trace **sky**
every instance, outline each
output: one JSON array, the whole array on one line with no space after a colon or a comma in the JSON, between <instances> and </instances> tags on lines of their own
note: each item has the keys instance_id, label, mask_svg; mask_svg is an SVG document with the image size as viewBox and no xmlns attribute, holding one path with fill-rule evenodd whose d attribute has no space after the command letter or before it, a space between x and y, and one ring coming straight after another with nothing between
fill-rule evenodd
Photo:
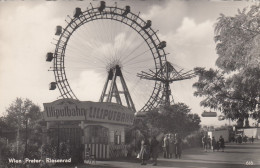
<instances>
[{"instance_id":1,"label":"sky","mask_svg":"<svg viewBox=\"0 0 260 168\"><path fill-rule=\"evenodd\" d=\"M61 1L23 1L0 1L0 116L5 114L5 110L17 97L28 98L43 109L43 103L55 101L60 95L58 89L51 91L48 88L50 82L54 81L54 75L52 71L48 71L53 64L45 61L46 52L53 52L55 47L53 38L57 39L54 34L56 25L66 26L65 20L69 14L71 17L75 8L79 7L85 10L89 7L91 2L93 6L98 6L100 1L89 1L85 0L81 1L65 0ZM186 70L191 70L196 67L216 68L215 63L217 56L215 49L214 34L214 25L221 13L228 16L233 16L237 13L237 9L248 7L256 2L250 1L232 1L184 0L180 1L160 0L118 0L105 1L108 6L116 5L123 8L127 5L131 6L131 10L134 14L140 12L140 17L145 20L151 20L153 30L159 30L158 34L159 40L167 42L166 53L168 53L167 58L176 68L180 68ZM66 61L68 79L70 80L70 85L77 96L82 100L98 101L100 95L107 75L105 69L109 61L105 61L103 65L104 60L110 60L111 52L117 52L122 55L135 49L136 54L146 50L146 46L142 44L142 40L135 33L122 26L117 23L101 22L97 23L89 23L85 28L79 29L71 39L68 44L67 54L71 56ZM141 107L143 103L150 95L153 84L149 81L138 81L136 77L136 73L140 72L142 66L147 70L152 68L153 61L148 52L131 64L139 68L123 65L125 76L129 89L135 100L137 107ZM175 102L182 102L186 104L191 108L191 112L201 115L204 110L199 104L202 99L193 96L194 89L192 88L192 84L197 81L197 78L181 81L171 84L171 90ZM205 118L201 117L201 124L210 125L223 125L229 121L218 121L217 118ZM84 67L84 70L78 71L73 71L73 68L81 68ZM87 59L82 60L82 56L87 55ZM109 32L109 28L115 32ZM142 46L136 49L140 43ZM85 60L88 64L83 64ZM76 61L75 65L72 61Z\"/></svg>"}]
</instances>

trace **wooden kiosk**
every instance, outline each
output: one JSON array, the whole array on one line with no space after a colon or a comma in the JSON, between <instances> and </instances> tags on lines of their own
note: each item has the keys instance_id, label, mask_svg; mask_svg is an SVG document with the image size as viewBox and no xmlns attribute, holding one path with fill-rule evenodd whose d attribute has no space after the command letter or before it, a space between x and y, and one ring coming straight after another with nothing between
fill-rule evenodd
<instances>
[{"instance_id":1,"label":"wooden kiosk","mask_svg":"<svg viewBox=\"0 0 260 168\"><path fill-rule=\"evenodd\" d=\"M90 148L90 153L96 156L96 159L108 159L126 156L127 152L127 146L125 143L125 127L133 124L134 118L134 112L127 108L123 106L116 103L101 102L81 101L76 100L72 99L60 99L50 103L44 103L44 110L43 115L44 119L47 123L47 131L51 132L50 136L47 139L47 143L51 140L52 136L58 136L58 142L65 142L69 141L74 144L75 147L84 148L84 153Z\"/></svg>"}]
</instances>

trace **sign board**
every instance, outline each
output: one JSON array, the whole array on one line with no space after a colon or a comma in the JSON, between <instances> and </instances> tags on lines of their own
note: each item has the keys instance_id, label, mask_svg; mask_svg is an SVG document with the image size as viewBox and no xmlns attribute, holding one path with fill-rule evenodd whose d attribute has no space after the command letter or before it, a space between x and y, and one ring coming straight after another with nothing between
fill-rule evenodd
<instances>
[{"instance_id":1,"label":"sign board","mask_svg":"<svg viewBox=\"0 0 260 168\"><path fill-rule=\"evenodd\" d=\"M217 113L215 112L206 112L204 111L201 116L204 117L216 117L217 115Z\"/></svg>"},{"instance_id":2,"label":"sign board","mask_svg":"<svg viewBox=\"0 0 260 168\"><path fill-rule=\"evenodd\" d=\"M103 122L110 123L114 123L128 125L132 125L134 120L134 111L132 111L126 107L120 105L115 103L100 102L80 101L72 99L62 99L49 103L43 103L44 107L43 118L44 116L45 121L68 121L77 120L84 121L82 120L89 121Z\"/></svg>"}]
</instances>

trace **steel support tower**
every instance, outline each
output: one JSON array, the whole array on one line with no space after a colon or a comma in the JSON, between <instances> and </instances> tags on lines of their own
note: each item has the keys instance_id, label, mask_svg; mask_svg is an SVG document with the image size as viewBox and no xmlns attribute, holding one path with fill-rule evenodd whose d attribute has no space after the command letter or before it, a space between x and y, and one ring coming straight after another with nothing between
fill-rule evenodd
<instances>
[{"instance_id":1,"label":"steel support tower","mask_svg":"<svg viewBox=\"0 0 260 168\"><path fill-rule=\"evenodd\" d=\"M113 97L115 100L117 104L123 105L122 100L123 99L125 100L127 107L133 111L136 111L134 104L130 95L129 91L122 73L121 68L119 65L115 65L114 67L110 68L110 70L108 72L108 76L103 89L99 102L113 102ZM121 83L121 89L123 90L119 90L119 83ZM117 81L117 78L121 79L119 80L121 81Z\"/></svg>"}]
</instances>

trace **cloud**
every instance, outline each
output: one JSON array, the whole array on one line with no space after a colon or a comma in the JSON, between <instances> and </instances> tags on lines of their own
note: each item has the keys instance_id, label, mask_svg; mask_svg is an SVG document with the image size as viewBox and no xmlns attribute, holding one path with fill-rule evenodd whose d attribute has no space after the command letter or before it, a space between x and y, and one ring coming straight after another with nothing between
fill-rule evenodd
<instances>
[{"instance_id":1,"label":"cloud","mask_svg":"<svg viewBox=\"0 0 260 168\"><path fill-rule=\"evenodd\" d=\"M167 46L165 50L170 53L167 57L169 61L173 63L177 70L184 69L184 71L193 70L194 67L200 66L209 68L210 67L214 67L217 56L215 52L214 34L213 27L214 21L206 20L200 23L196 23L194 19L188 17L184 17L179 27L174 31L164 34L160 33L160 38L167 41ZM202 99L197 97L192 96L195 89L192 88L192 84L196 82L198 78L193 78L173 83L171 86L174 99L177 102L183 102L190 106L193 113L201 114L203 110L199 104ZM219 122L216 118L210 120L207 118L201 118L204 124L206 123L210 124Z\"/></svg>"},{"instance_id":2,"label":"cloud","mask_svg":"<svg viewBox=\"0 0 260 168\"><path fill-rule=\"evenodd\" d=\"M160 32L168 32L172 30L174 31L180 24L184 15L187 14L188 10L187 6L185 1L165 1L161 3L160 4L151 6L148 11L144 14L141 14L141 17L145 20L151 20L152 22L152 26L155 30L159 29Z\"/></svg>"},{"instance_id":3,"label":"cloud","mask_svg":"<svg viewBox=\"0 0 260 168\"><path fill-rule=\"evenodd\" d=\"M197 24L192 18L184 17L181 24L177 29L175 33L172 31L166 34L160 33L159 37L167 42L167 47L164 49L171 54L168 57L170 61L173 61L173 63L189 69L198 66L214 66L214 63L217 56L215 52L214 34L213 27L214 21L207 20L201 23Z\"/></svg>"},{"instance_id":4,"label":"cloud","mask_svg":"<svg viewBox=\"0 0 260 168\"><path fill-rule=\"evenodd\" d=\"M99 101L101 94L106 78L105 78L98 73L94 71L89 70L87 71L82 71L80 74L79 78L70 82L71 87L73 91L80 100L85 101Z\"/></svg>"},{"instance_id":5,"label":"cloud","mask_svg":"<svg viewBox=\"0 0 260 168\"><path fill-rule=\"evenodd\" d=\"M201 23L197 24L195 22L193 19L186 17L185 16L180 27L177 29L176 38L178 38L178 42L182 44L191 45L196 45L196 43L200 43L200 45L207 45L208 43L208 41L213 41L211 40L210 40L212 36L213 22L209 20L207 20Z\"/></svg>"}]
</instances>

